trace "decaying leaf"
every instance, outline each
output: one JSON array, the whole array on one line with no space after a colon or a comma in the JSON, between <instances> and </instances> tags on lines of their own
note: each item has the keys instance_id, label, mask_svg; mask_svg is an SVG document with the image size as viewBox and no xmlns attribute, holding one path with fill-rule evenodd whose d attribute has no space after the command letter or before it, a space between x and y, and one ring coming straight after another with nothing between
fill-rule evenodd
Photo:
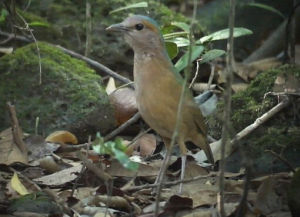
<instances>
[{"instance_id":1,"label":"decaying leaf","mask_svg":"<svg viewBox=\"0 0 300 217\"><path fill-rule=\"evenodd\" d=\"M45 139L45 141L54 143L67 144L78 144L78 140L77 140L76 136L68 131L56 131L52 133Z\"/></svg>"},{"instance_id":2,"label":"decaying leaf","mask_svg":"<svg viewBox=\"0 0 300 217\"><path fill-rule=\"evenodd\" d=\"M0 133L0 163L8 165L13 163L16 162L20 162L26 164L28 163L27 154L22 152L14 142L11 128L8 128Z\"/></svg>"},{"instance_id":3,"label":"decaying leaf","mask_svg":"<svg viewBox=\"0 0 300 217\"><path fill-rule=\"evenodd\" d=\"M143 157L145 157L153 154L156 148L156 138L154 134L146 134L137 139L137 140L134 145L135 147L135 149L139 149L140 155Z\"/></svg>"},{"instance_id":4,"label":"decaying leaf","mask_svg":"<svg viewBox=\"0 0 300 217\"><path fill-rule=\"evenodd\" d=\"M26 188L21 182L18 177L17 173L14 173L14 174L10 182L10 184L12 188L13 189L21 195L24 195L29 194L28 190Z\"/></svg>"},{"instance_id":5,"label":"decaying leaf","mask_svg":"<svg viewBox=\"0 0 300 217\"><path fill-rule=\"evenodd\" d=\"M115 113L115 117L117 121L118 125L119 125L125 122L133 116L137 111L137 106L135 94L134 90L129 88L121 88L112 92L109 96L110 101L111 103L114 107Z\"/></svg>"}]
</instances>

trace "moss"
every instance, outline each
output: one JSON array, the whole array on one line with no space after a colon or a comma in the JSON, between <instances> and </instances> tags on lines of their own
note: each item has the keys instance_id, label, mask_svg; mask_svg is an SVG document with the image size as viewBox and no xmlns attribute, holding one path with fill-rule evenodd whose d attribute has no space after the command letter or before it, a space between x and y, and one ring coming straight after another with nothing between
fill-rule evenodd
<instances>
[{"instance_id":1,"label":"moss","mask_svg":"<svg viewBox=\"0 0 300 217\"><path fill-rule=\"evenodd\" d=\"M288 169L281 161L274 161L274 156L266 153L265 150L272 150L289 160L292 165L296 166L300 166L300 161L299 157L300 149L299 143L300 139L300 102L291 98L293 106L288 107L277 114L249 135L248 137L244 138L242 142L246 144L244 148L246 149L247 156L253 160L255 169L258 173L262 173L280 171L284 171ZM238 132L254 122L259 117L272 108L278 103L278 98L274 96L265 96L266 93L273 91L274 82L278 75L292 75L296 77L299 76L300 68L287 65L285 65L278 68L265 71L260 73L250 84L246 90L233 95L232 100L231 121L235 132ZM221 124L215 120L215 117L210 117L212 131L219 136L221 131ZM221 102L218 106L218 110L217 114L222 114L223 106Z\"/></svg>"},{"instance_id":2,"label":"moss","mask_svg":"<svg viewBox=\"0 0 300 217\"><path fill-rule=\"evenodd\" d=\"M58 49L45 43L38 43L41 55L42 73L42 85L39 85L39 70L38 63L39 61L35 44L30 44L24 47L17 49L13 54L3 56L0 60L0 95L2 100L0 102L0 111L5 110L5 101L14 101L21 124L25 131L30 132L34 132L35 120L38 116L40 120L40 125L45 133L49 133L53 129L61 128L82 119L100 105L106 106L110 109L108 98L105 92L101 86L101 77L98 75L82 61L73 58L65 54ZM0 122L5 124L0 126L2 129L9 126L9 121L2 111L0 118Z\"/></svg>"}]
</instances>

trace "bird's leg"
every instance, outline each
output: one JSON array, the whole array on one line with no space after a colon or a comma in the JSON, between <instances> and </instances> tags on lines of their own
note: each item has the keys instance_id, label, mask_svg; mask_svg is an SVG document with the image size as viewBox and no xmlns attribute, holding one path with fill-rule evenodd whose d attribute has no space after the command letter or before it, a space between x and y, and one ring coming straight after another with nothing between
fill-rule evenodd
<instances>
[{"instance_id":1,"label":"bird's leg","mask_svg":"<svg viewBox=\"0 0 300 217\"><path fill-rule=\"evenodd\" d=\"M169 160L171 155L169 147L170 145L170 140L165 138L163 138L164 143L166 148L166 154L164 158L163 163L159 171L159 173L156 179L154 184L157 184L162 182L163 180L164 174L168 165ZM153 192L154 194L154 191Z\"/></svg>"},{"instance_id":2,"label":"bird's leg","mask_svg":"<svg viewBox=\"0 0 300 217\"><path fill-rule=\"evenodd\" d=\"M180 182L181 180L179 187L179 192L177 193L181 194L182 192L183 186L183 182L182 182L184 178L185 173L185 169L187 156L186 157L187 149L188 148L186 148L184 140L180 139L179 139L178 143L181 151L182 156L181 157L181 169Z\"/></svg>"},{"instance_id":3,"label":"bird's leg","mask_svg":"<svg viewBox=\"0 0 300 217\"><path fill-rule=\"evenodd\" d=\"M183 182L182 182L184 178L185 172L185 168L187 156L186 155L182 155L181 158L181 174L180 178L181 182L179 188L179 192L177 193L181 194L182 192L183 186Z\"/></svg>"}]
</instances>

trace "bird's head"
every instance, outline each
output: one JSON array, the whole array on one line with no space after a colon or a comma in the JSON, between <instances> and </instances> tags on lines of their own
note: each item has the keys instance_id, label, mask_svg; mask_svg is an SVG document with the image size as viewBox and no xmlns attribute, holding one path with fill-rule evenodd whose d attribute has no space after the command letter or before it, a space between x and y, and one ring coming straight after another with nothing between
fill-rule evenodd
<instances>
[{"instance_id":1,"label":"bird's head","mask_svg":"<svg viewBox=\"0 0 300 217\"><path fill-rule=\"evenodd\" d=\"M164 51L164 41L161 33L157 23L152 19L146 16L138 15L134 15L127 18L122 22L118 24L114 24L110 26L105 30L110 31L116 31L124 33L126 42L132 47L134 51L138 53L141 52L150 52L162 50Z\"/></svg>"}]
</instances>

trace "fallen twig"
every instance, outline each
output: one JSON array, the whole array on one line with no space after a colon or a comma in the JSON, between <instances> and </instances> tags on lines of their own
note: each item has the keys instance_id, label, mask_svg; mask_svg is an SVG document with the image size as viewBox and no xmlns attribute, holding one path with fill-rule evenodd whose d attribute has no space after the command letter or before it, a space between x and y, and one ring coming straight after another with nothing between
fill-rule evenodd
<instances>
[{"instance_id":1,"label":"fallen twig","mask_svg":"<svg viewBox=\"0 0 300 217\"><path fill-rule=\"evenodd\" d=\"M28 159L27 148L25 143L24 142L22 138L23 136L22 129L20 128L16 113L15 108L16 107L9 102L7 102L7 105L10 115L12 130L13 138L14 142L22 153L26 158L27 159Z\"/></svg>"},{"instance_id":2,"label":"fallen twig","mask_svg":"<svg viewBox=\"0 0 300 217\"><path fill-rule=\"evenodd\" d=\"M264 123L272 117L279 112L284 108L288 106L290 102L289 98L288 97L282 101L275 106L267 112L260 117L255 120L254 123L253 123L245 128L234 136L234 137L230 142L228 145L226 153L226 157L227 156L235 150L234 144L241 140L245 137L247 136ZM220 148L220 144L221 140L219 140L217 141L210 144L210 145L215 147L213 152L215 153L215 156ZM214 156L216 159L220 159L218 157Z\"/></svg>"},{"instance_id":3,"label":"fallen twig","mask_svg":"<svg viewBox=\"0 0 300 217\"><path fill-rule=\"evenodd\" d=\"M136 114L124 123L121 125L116 129L104 137L104 141L110 140L112 138L121 132L129 126L134 123L141 117L140 113L137 112Z\"/></svg>"},{"instance_id":4,"label":"fallen twig","mask_svg":"<svg viewBox=\"0 0 300 217\"><path fill-rule=\"evenodd\" d=\"M33 39L26 37L10 33L4 32L0 30L0 35L2 36L6 36L8 39L5 40L15 39L25 42L30 43L28 42L33 42ZM3 44L3 41L0 43Z\"/></svg>"},{"instance_id":5,"label":"fallen twig","mask_svg":"<svg viewBox=\"0 0 300 217\"><path fill-rule=\"evenodd\" d=\"M265 152L271 153L271 154L280 160L289 168L290 168L290 169L294 174L296 171L292 165L284 158L272 150L265 150Z\"/></svg>"},{"instance_id":6,"label":"fallen twig","mask_svg":"<svg viewBox=\"0 0 300 217\"><path fill-rule=\"evenodd\" d=\"M235 143L236 141L240 140L252 132L257 128L268 120L272 117L277 113L287 106L290 102L290 101L287 97L286 99L282 101L274 107L260 117L256 119L254 123L248 126L241 131L237 134L235 136L231 141L231 143Z\"/></svg>"},{"instance_id":7,"label":"fallen twig","mask_svg":"<svg viewBox=\"0 0 300 217\"><path fill-rule=\"evenodd\" d=\"M131 83L133 82L129 79L118 74L102 64L96 61L82 55L71 50L65 48L59 45L54 46L60 49L64 52L70 55L79 59L83 60L89 64L103 71L109 75L124 83ZM129 86L134 87L134 85L132 84Z\"/></svg>"},{"instance_id":8,"label":"fallen twig","mask_svg":"<svg viewBox=\"0 0 300 217\"><path fill-rule=\"evenodd\" d=\"M95 165L86 158L82 153L78 151L77 154L78 158L83 162L84 166L85 166L91 171L99 178L104 182L107 182L113 179L109 174L105 172L101 166L102 165L98 166Z\"/></svg>"},{"instance_id":9,"label":"fallen twig","mask_svg":"<svg viewBox=\"0 0 300 217\"><path fill-rule=\"evenodd\" d=\"M215 177L218 175L215 173L211 173L211 174L203 176L204 175L201 175L187 179L181 180L177 180L169 182L161 183L165 186L171 186L176 185L180 183L187 183L198 180L208 178ZM155 183L153 184L147 184L138 186L128 187L121 190L126 191L133 191L140 190L148 188L154 188L158 186L159 184L160 183Z\"/></svg>"}]
</instances>

